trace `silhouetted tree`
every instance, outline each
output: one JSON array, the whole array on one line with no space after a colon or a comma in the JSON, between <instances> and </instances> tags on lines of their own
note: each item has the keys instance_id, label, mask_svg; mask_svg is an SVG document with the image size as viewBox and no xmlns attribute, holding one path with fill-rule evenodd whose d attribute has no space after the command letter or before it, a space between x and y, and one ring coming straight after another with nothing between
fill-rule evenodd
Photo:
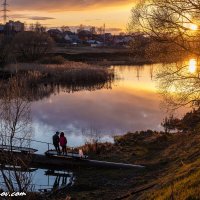
<instances>
[{"instance_id":1,"label":"silhouetted tree","mask_svg":"<svg viewBox=\"0 0 200 200\"><path fill-rule=\"evenodd\" d=\"M169 132L174 130L179 129L180 125L180 120L176 118L175 119L173 115L169 116L171 117L166 117L163 121L161 125L163 126L166 133L170 133Z\"/></svg>"},{"instance_id":2,"label":"silhouetted tree","mask_svg":"<svg viewBox=\"0 0 200 200\"><path fill-rule=\"evenodd\" d=\"M90 32L94 35L98 33L96 31L96 26L95 28L94 26L90 28Z\"/></svg>"},{"instance_id":3,"label":"silhouetted tree","mask_svg":"<svg viewBox=\"0 0 200 200\"><path fill-rule=\"evenodd\" d=\"M10 61L11 61L12 53L11 42L10 38L5 37L7 36L1 35L0 36L0 68L4 66L4 65Z\"/></svg>"},{"instance_id":4,"label":"silhouetted tree","mask_svg":"<svg viewBox=\"0 0 200 200\"><path fill-rule=\"evenodd\" d=\"M85 26L82 24L81 23L77 30L77 34L78 33L82 31L85 30Z\"/></svg>"},{"instance_id":5,"label":"silhouetted tree","mask_svg":"<svg viewBox=\"0 0 200 200\"><path fill-rule=\"evenodd\" d=\"M28 154L23 156L23 159L15 155L15 151L14 147L17 146L29 147L29 140L31 136L31 127L30 108L30 104L28 100L23 97L21 90L23 86L18 78L12 78L7 84L7 88L4 87L4 92L1 97L0 102L0 141L1 145L7 145L10 149L7 151L1 151L1 160L0 171L2 175L3 181L4 179L3 185L5 189L5 186L10 193L16 192L25 192L29 191L31 182L31 175L27 170L29 167L30 155ZM16 140L16 137L21 138L20 140ZM11 168L6 168L9 164ZM19 165L22 168L19 171Z\"/></svg>"},{"instance_id":6,"label":"silhouetted tree","mask_svg":"<svg viewBox=\"0 0 200 200\"><path fill-rule=\"evenodd\" d=\"M30 24L29 29L30 31L34 32L45 33L46 31L46 27L41 24L38 22L34 23L36 24Z\"/></svg>"},{"instance_id":7,"label":"silhouetted tree","mask_svg":"<svg viewBox=\"0 0 200 200\"><path fill-rule=\"evenodd\" d=\"M22 33L18 33L14 38L12 44L16 52L19 56L19 57L23 59L32 61L40 58L47 54L51 49L53 45L53 41L51 37L46 33L38 32L20 32Z\"/></svg>"},{"instance_id":8,"label":"silhouetted tree","mask_svg":"<svg viewBox=\"0 0 200 200\"><path fill-rule=\"evenodd\" d=\"M199 67L198 60L192 59L190 60L177 63L167 64L163 64L163 66L157 70L157 74L156 77L157 81L158 91L163 97L163 102L165 106L168 110L170 109L175 110L181 107L188 106L197 107L199 106L200 98L200 80Z\"/></svg>"},{"instance_id":9,"label":"silhouetted tree","mask_svg":"<svg viewBox=\"0 0 200 200\"><path fill-rule=\"evenodd\" d=\"M200 109L198 108L199 109L194 109L193 111L186 113L186 115L182 118L181 123L182 121L182 130L185 131L195 131L199 129L200 127Z\"/></svg>"},{"instance_id":10,"label":"silhouetted tree","mask_svg":"<svg viewBox=\"0 0 200 200\"><path fill-rule=\"evenodd\" d=\"M69 27L70 26L63 26L62 25L61 30L63 33L69 31L71 31Z\"/></svg>"},{"instance_id":11,"label":"silhouetted tree","mask_svg":"<svg viewBox=\"0 0 200 200\"><path fill-rule=\"evenodd\" d=\"M199 28L198 30L200 15L199 16L200 6L200 1L182 0L150 0L146 1L142 0L132 9L132 18L128 28L133 32L138 31L149 36L153 39L162 43L169 43L177 48L177 46L182 50L194 53L199 56L200 35Z\"/></svg>"},{"instance_id":12,"label":"silhouetted tree","mask_svg":"<svg viewBox=\"0 0 200 200\"><path fill-rule=\"evenodd\" d=\"M134 32L137 31L142 33L153 41L150 46L151 48L145 50L149 53L149 57L154 53L158 54L163 51L164 56L169 52L169 57L177 57L177 53L191 53L197 57L196 61L185 62L174 64L165 64L160 70L157 75L158 80L159 92L163 95L167 108L172 107L170 108L176 109L182 106L189 105L195 105L199 103L200 97L200 90L199 92L200 80L198 56L200 56L200 33L199 24L200 14L199 16L200 8L200 1L182 0L141 0L132 10L132 19L129 25L130 31ZM161 47L164 43L164 51ZM196 69L193 71L188 69L190 68Z\"/></svg>"}]
</instances>

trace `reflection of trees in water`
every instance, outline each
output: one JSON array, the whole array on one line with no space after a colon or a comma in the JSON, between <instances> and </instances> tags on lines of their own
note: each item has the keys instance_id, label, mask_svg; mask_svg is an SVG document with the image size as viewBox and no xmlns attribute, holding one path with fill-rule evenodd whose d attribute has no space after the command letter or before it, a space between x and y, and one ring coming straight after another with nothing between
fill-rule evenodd
<instances>
[{"instance_id":1,"label":"reflection of trees in water","mask_svg":"<svg viewBox=\"0 0 200 200\"><path fill-rule=\"evenodd\" d=\"M111 89L111 82L107 82L105 83L101 83L93 85L85 84L85 85L67 84L38 84L37 86L33 87L28 87L24 90L24 94L27 96L30 101L34 100L39 100L41 99L50 97L50 95L54 94L58 94L61 92L73 93L76 92L85 90L89 91L93 91L103 89Z\"/></svg>"},{"instance_id":2,"label":"reflection of trees in water","mask_svg":"<svg viewBox=\"0 0 200 200\"><path fill-rule=\"evenodd\" d=\"M144 66L138 66L134 69L136 69L136 76L138 80L139 80L141 76L141 72L144 70Z\"/></svg>"},{"instance_id":3,"label":"reflection of trees in water","mask_svg":"<svg viewBox=\"0 0 200 200\"><path fill-rule=\"evenodd\" d=\"M144 73L145 66L136 66L136 76L138 79L138 80L142 77L141 73L142 74L143 71ZM153 80L154 74L154 65L150 65L149 67L148 65L149 71L149 75L151 79L152 80Z\"/></svg>"},{"instance_id":4,"label":"reflection of trees in water","mask_svg":"<svg viewBox=\"0 0 200 200\"><path fill-rule=\"evenodd\" d=\"M14 78L10 78L11 81L14 80L19 82L15 84L21 85L21 95L30 101L33 101L42 99L46 97L48 98L52 94L56 94L62 92L72 93L75 92L84 90L91 91L99 90L104 88L105 89L111 89L112 87L112 83L114 78L114 74L111 72L101 71L101 73L88 73L82 74L74 72L69 72L73 74L66 76L65 74L65 76L57 78L49 74L42 75L38 75L38 74L34 72L30 73L24 73L26 74L21 73L14 76ZM7 80L1 82L0 88L1 86L0 94L4 92L7 87Z\"/></svg>"},{"instance_id":5,"label":"reflection of trees in water","mask_svg":"<svg viewBox=\"0 0 200 200\"><path fill-rule=\"evenodd\" d=\"M35 86L37 87L30 88L28 87L25 92L26 96L28 97L30 101L40 100L41 99L50 97L53 94L58 94L61 92L73 93L76 92L85 90L89 91L93 91L103 89L111 89L111 82L107 82L109 83L105 83L93 85L85 85L87 86L79 85L66 85L58 84L60 85L54 84L42 84Z\"/></svg>"},{"instance_id":6,"label":"reflection of trees in water","mask_svg":"<svg viewBox=\"0 0 200 200\"><path fill-rule=\"evenodd\" d=\"M59 192L63 190L66 190L74 184L75 178L74 173L70 171L58 171L50 169L46 171L45 170L45 175L48 176L48 180L50 176L55 180L54 181L53 185L51 185L51 192L50 194L51 196L55 195ZM48 189L43 188L45 189L43 189L38 190L42 192ZM49 185L50 187L50 184L48 184Z\"/></svg>"},{"instance_id":7,"label":"reflection of trees in water","mask_svg":"<svg viewBox=\"0 0 200 200\"><path fill-rule=\"evenodd\" d=\"M2 144L11 146L11 151L5 154L1 151L1 159L6 161L0 165L0 171L4 184L1 186L10 192L19 191L26 191L30 190L31 182L32 180L31 173L27 171L31 158L30 154L24 155L23 160L16 156L16 158L13 153L15 146L19 144L15 139L15 137L21 138L20 145L29 147L29 142L25 139L31 139L31 134L30 102L48 97L52 94L56 94L62 91L67 92L74 92L82 90L87 90L92 91L104 88L109 89L111 88L114 76L112 72L107 72L103 70L98 73L94 71L91 73L77 73L73 72L68 76L60 76L56 78L52 75L47 73L39 74L36 72L14 74L11 78L8 73L6 78L1 80L0 85L0 110L1 118L0 137ZM12 163L12 169L5 168L6 163Z\"/></svg>"},{"instance_id":8,"label":"reflection of trees in water","mask_svg":"<svg viewBox=\"0 0 200 200\"><path fill-rule=\"evenodd\" d=\"M200 99L200 83L199 64L196 60L192 59L188 62L184 62L173 64L167 64L160 68L157 74L157 77L159 93L163 96L164 102L166 104L164 104L167 108L176 109L183 106L190 105L190 106L199 105Z\"/></svg>"},{"instance_id":9,"label":"reflection of trees in water","mask_svg":"<svg viewBox=\"0 0 200 200\"><path fill-rule=\"evenodd\" d=\"M115 74L115 80L122 79L119 74L123 74L125 70L126 71L131 73L133 70L136 71L136 77L139 81L140 79L143 75L143 74L146 70L146 68L148 68L149 74L148 74L152 81L154 76L155 71L154 69L155 65L138 65L136 66L123 66L117 67L117 74ZM145 76L147 75L146 73ZM115 67L114 69L116 69Z\"/></svg>"},{"instance_id":10,"label":"reflection of trees in water","mask_svg":"<svg viewBox=\"0 0 200 200\"><path fill-rule=\"evenodd\" d=\"M150 74L151 80L153 80L154 74L154 66L152 65L150 65Z\"/></svg>"}]
</instances>

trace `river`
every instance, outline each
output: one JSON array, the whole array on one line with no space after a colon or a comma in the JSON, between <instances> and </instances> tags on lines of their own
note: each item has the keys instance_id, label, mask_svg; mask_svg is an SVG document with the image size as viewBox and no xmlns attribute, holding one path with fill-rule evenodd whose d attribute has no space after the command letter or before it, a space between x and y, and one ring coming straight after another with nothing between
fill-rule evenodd
<instances>
[{"instance_id":1,"label":"river","mask_svg":"<svg viewBox=\"0 0 200 200\"><path fill-rule=\"evenodd\" d=\"M154 76L156 71L161 65L157 64L157 65L132 66L112 66L115 73L115 79L112 85L111 89L103 89L92 91L80 91L72 93L63 92L63 91L53 94L49 97L33 103L32 106L32 115L34 131L34 138L42 141L51 142L52 136L56 131L64 131L68 139L68 145L73 147L84 144L87 139L91 137L98 136L103 141L113 141L113 136L126 133L129 131L148 130L146 129L158 130L162 130L161 123L165 115L165 111L161 109L160 104L161 98L157 92L155 78Z\"/></svg>"},{"instance_id":2,"label":"river","mask_svg":"<svg viewBox=\"0 0 200 200\"><path fill-rule=\"evenodd\" d=\"M97 138L103 141L113 142L113 136L126 134L127 132L144 131L149 129L159 131L163 130L161 123L166 116L166 112L161 106L162 97L158 93L157 82L155 78L158 70L165 66L161 64L152 64L154 65L134 66L113 66L109 67L115 72L115 78L110 87L85 90L73 92L68 92L71 90L54 90L53 94L47 93L46 97L39 98L31 103L31 110L33 133L32 139L45 142L45 143L31 142L31 147L38 149L38 153L43 154L48 148L47 143L52 143L52 137L56 131L63 131L67 137L68 141L68 146L75 147L82 145L88 140L92 138ZM52 173L52 171L38 169L34 172L32 174L33 183L35 190L51 188L58 184L62 185L68 183L73 184L74 180L72 174L67 175L68 172L59 171L52 175L46 177L45 173ZM192 74L196 69L195 63L191 59L189 66L189 70ZM51 145L49 148L53 148Z\"/></svg>"}]
</instances>

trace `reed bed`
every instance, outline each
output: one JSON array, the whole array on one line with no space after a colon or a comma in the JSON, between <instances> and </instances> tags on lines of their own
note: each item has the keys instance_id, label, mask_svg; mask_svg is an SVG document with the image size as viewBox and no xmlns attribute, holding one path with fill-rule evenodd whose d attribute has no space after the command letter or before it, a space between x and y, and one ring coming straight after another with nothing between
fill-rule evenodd
<instances>
[{"instance_id":1,"label":"reed bed","mask_svg":"<svg viewBox=\"0 0 200 200\"><path fill-rule=\"evenodd\" d=\"M4 72L0 72L0 74L5 74L1 77L5 77L5 82L12 79L17 77L17 80L20 80L20 82L23 82L23 87L26 88L24 91L30 91L26 95L33 98L35 94L35 99L40 99L53 93L58 93L61 91L70 92L74 92L82 90L87 90L91 91L100 89L104 88L109 89L111 88L114 77L114 71L106 67L97 67L93 66L83 63L72 62L68 62L62 65L50 64L40 64L34 63L16 64L8 65L4 70Z\"/></svg>"}]
</instances>

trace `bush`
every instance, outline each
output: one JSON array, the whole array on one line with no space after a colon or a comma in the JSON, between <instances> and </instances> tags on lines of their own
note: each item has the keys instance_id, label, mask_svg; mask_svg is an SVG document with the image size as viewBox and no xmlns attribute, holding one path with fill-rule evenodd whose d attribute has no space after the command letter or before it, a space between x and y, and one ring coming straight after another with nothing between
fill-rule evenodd
<instances>
[{"instance_id":1,"label":"bush","mask_svg":"<svg viewBox=\"0 0 200 200\"><path fill-rule=\"evenodd\" d=\"M46 33L34 32L19 32L14 38L12 44L13 47L16 52L21 60L24 61L33 61L39 59L47 54L51 49L53 45L53 41L51 37Z\"/></svg>"},{"instance_id":2,"label":"bush","mask_svg":"<svg viewBox=\"0 0 200 200\"><path fill-rule=\"evenodd\" d=\"M5 35L0 35L0 68L3 68L5 64L12 60L12 50L10 44L10 38L3 36Z\"/></svg>"},{"instance_id":3,"label":"bush","mask_svg":"<svg viewBox=\"0 0 200 200\"><path fill-rule=\"evenodd\" d=\"M60 56L52 56L54 57L47 56L49 57L45 57L40 60L40 63L43 64L64 64L66 60L65 59L64 57Z\"/></svg>"}]
</instances>

